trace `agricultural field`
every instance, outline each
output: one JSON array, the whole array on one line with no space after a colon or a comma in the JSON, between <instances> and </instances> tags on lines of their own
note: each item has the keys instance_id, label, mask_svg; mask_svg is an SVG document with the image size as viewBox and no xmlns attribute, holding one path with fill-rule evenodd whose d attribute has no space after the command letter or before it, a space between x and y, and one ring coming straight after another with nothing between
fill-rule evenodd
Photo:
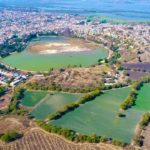
<instances>
[{"instance_id":1,"label":"agricultural field","mask_svg":"<svg viewBox=\"0 0 150 150\"><path fill-rule=\"evenodd\" d=\"M68 113L61 118L57 120L50 122L50 124L54 124L54 125L63 127L64 128L68 128L76 131L83 134L95 134L104 136L116 139L123 141L127 143L130 143L135 133L135 129L142 115L142 111L137 110L133 109L130 109L124 113L127 115L123 118L119 118L117 115L120 105L122 102L127 96L130 91L130 88L122 88L120 89L115 89L107 91L102 95L98 97L94 100L83 105L82 105L77 109L69 113Z\"/></svg>"},{"instance_id":2,"label":"agricultural field","mask_svg":"<svg viewBox=\"0 0 150 150\"><path fill-rule=\"evenodd\" d=\"M43 91L26 91L22 100L22 104L25 106L30 106L32 111L31 112L31 116L35 117L37 119L45 119L49 114L54 112L60 109L66 105L67 104L73 101L78 99L81 95L81 94L62 93L58 93L56 92L50 93Z\"/></svg>"},{"instance_id":3,"label":"agricultural field","mask_svg":"<svg viewBox=\"0 0 150 150\"><path fill-rule=\"evenodd\" d=\"M78 108L68 113L61 118L56 120L51 121L50 124L51 124L65 128L71 129L83 134L89 134L87 135L95 134L108 137L115 139L120 140L127 143L130 143L134 137L136 128L139 121L143 114L144 113L150 110L150 102L148 98L149 94L148 93L150 88L150 84L144 84L144 85L139 92L137 97L136 104L132 109L128 109L123 113L127 116L119 119L118 114L121 104L128 95L131 89L129 87L109 90L104 92L104 94L98 97L94 100L82 105ZM59 110L69 103L78 99L82 94L59 93L55 92L53 94L51 93L40 91L26 91L22 103L27 106L31 106L32 110L30 115L37 119L44 120L50 114L55 112Z\"/></svg>"},{"instance_id":4,"label":"agricultural field","mask_svg":"<svg viewBox=\"0 0 150 150\"><path fill-rule=\"evenodd\" d=\"M138 80L143 77L150 75L150 73L149 72L139 71L131 70L127 70L126 72L129 78L129 79L134 80Z\"/></svg>"},{"instance_id":5,"label":"agricultural field","mask_svg":"<svg viewBox=\"0 0 150 150\"><path fill-rule=\"evenodd\" d=\"M39 101L45 97L48 92L44 91L25 91L24 93L24 97L21 102L22 104L23 105L28 107L32 107L36 105Z\"/></svg>"},{"instance_id":6,"label":"agricultural field","mask_svg":"<svg viewBox=\"0 0 150 150\"><path fill-rule=\"evenodd\" d=\"M122 150L122 148L121 148L107 144L76 144L66 140L56 135L47 133L42 130L34 128L32 128L29 132L25 134L25 136L21 139L15 142L13 142L9 144L1 145L0 143L0 150L109 150Z\"/></svg>"},{"instance_id":7,"label":"agricultural field","mask_svg":"<svg viewBox=\"0 0 150 150\"><path fill-rule=\"evenodd\" d=\"M144 84L144 85L139 92L138 95L136 102L136 104L134 108L135 109L141 110L142 111L149 112L150 110L150 96L149 98L150 94L149 91L150 93L150 84L148 83L149 84Z\"/></svg>"},{"instance_id":8,"label":"agricultural field","mask_svg":"<svg viewBox=\"0 0 150 150\"><path fill-rule=\"evenodd\" d=\"M134 63L132 64L123 64L122 66L128 69L142 70L145 71L143 70L147 71L150 71L150 63L141 63L143 64L138 63Z\"/></svg>"}]
</instances>

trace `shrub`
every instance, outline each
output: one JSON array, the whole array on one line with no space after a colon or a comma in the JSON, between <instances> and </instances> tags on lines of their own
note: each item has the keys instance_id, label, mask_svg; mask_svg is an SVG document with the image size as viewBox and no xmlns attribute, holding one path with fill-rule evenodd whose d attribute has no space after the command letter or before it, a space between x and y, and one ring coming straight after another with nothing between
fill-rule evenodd
<instances>
[{"instance_id":1,"label":"shrub","mask_svg":"<svg viewBox=\"0 0 150 150\"><path fill-rule=\"evenodd\" d=\"M142 146L143 145L143 141L141 137L140 136L136 136L134 139L134 143L139 146Z\"/></svg>"},{"instance_id":2,"label":"shrub","mask_svg":"<svg viewBox=\"0 0 150 150\"><path fill-rule=\"evenodd\" d=\"M140 126L143 128L147 126L149 124L150 120L150 113L145 113L142 118L141 123L140 121Z\"/></svg>"},{"instance_id":3,"label":"shrub","mask_svg":"<svg viewBox=\"0 0 150 150\"><path fill-rule=\"evenodd\" d=\"M1 136L1 140L8 143L9 142L10 142L22 137L22 135L16 132L7 132Z\"/></svg>"},{"instance_id":4,"label":"shrub","mask_svg":"<svg viewBox=\"0 0 150 150\"><path fill-rule=\"evenodd\" d=\"M0 96L4 95L5 93L5 87L1 86L0 87Z\"/></svg>"},{"instance_id":5,"label":"shrub","mask_svg":"<svg viewBox=\"0 0 150 150\"><path fill-rule=\"evenodd\" d=\"M13 96L10 104L8 109L8 113L13 113L11 112L19 114L20 115L24 115L26 111L19 108L19 105L20 101L24 96L24 91L26 91L22 88L16 88L15 90L14 88L13 95Z\"/></svg>"},{"instance_id":6,"label":"shrub","mask_svg":"<svg viewBox=\"0 0 150 150\"><path fill-rule=\"evenodd\" d=\"M125 145L126 144L121 141L113 139L112 142L113 145L124 147Z\"/></svg>"},{"instance_id":7,"label":"shrub","mask_svg":"<svg viewBox=\"0 0 150 150\"><path fill-rule=\"evenodd\" d=\"M125 117L126 115L120 112L118 113L118 117Z\"/></svg>"},{"instance_id":8,"label":"shrub","mask_svg":"<svg viewBox=\"0 0 150 150\"><path fill-rule=\"evenodd\" d=\"M102 94L101 90L98 89L94 91L86 94L81 97L82 98L78 98L80 99L67 105L62 109L54 113L49 115L48 117L48 121L49 120L57 119L61 117L68 112L73 110L79 107L80 104L83 104L94 99L101 94Z\"/></svg>"},{"instance_id":9,"label":"shrub","mask_svg":"<svg viewBox=\"0 0 150 150\"><path fill-rule=\"evenodd\" d=\"M137 96L137 91L140 90L140 89L143 85L145 83L149 83L150 81L150 77L148 76L149 77L145 77L138 81L133 82L132 86L131 84L132 90L128 96L125 100L121 105L120 108L124 110L128 109L129 108L130 108L135 105L135 101Z\"/></svg>"}]
</instances>

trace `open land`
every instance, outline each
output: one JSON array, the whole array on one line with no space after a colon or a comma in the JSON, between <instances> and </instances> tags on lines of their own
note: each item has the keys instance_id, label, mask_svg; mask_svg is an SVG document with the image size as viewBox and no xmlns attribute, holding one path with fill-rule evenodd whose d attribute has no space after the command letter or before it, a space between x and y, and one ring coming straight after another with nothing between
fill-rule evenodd
<instances>
[{"instance_id":1,"label":"open land","mask_svg":"<svg viewBox=\"0 0 150 150\"><path fill-rule=\"evenodd\" d=\"M88 90L94 89L97 87L98 87L104 83L104 84L109 85L120 83L125 83L126 78L123 74L123 72L116 72L112 66L112 68L104 64L104 65L99 66L95 66L86 68L78 68L80 67L73 68L59 69L51 71L49 75L45 77L46 76L34 76L26 83L28 88L33 88L32 85L38 83L38 85L42 87L43 86L48 89L55 88L53 87L58 87L64 91L77 92L90 91Z\"/></svg>"},{"instance_id":2,"label":"open land","mask_svg":"<svg viewBox=\"0 0 150 150\"><path fill-rule=\"evenodd\" d=\"M34 150L32 149L41 150L109 150L121 150L123 149L116 146L114 146L107 144L91 144L87 143L83 144L82 143L76 144L66 140L56 135L52 134L50 134L40 129L36 128L30 128L32 129L28 131L23 138L15 142L8 144L6 144L2 146L0 144L0 149L3 150L12 150L10 149L17 150L19 149L24 150L22 149L29 150Z\"/></svg>"},{"instance_id":3,"label":"open land","mask_svg":"<svg viewBox=\"0 0 150 150\"><path fill-rule=\"evenodd\" d=\"M149 143L150 139L150 133L149 135L150 131L150 123L143 132L142 135L144 139L143 149L149 150L150 148L150 141Z\"/></svg>"},{"instance_id":4,"label":"open land","mask_svg":"<svg viewBox=\"0 0 150 150\"><path fill-rule=\"evenodd\" d=\"M67 104L72 102L78 99L81 95L81 94L62 93L49 92L39 91L38 92L34 91L28 91L26 92L25 93L23 100L22 98L22 103L23 105L29 107L30 105L31 111L31 116L35 117L37 119L46 119L46 118L49 114L53 113L62 108Z\"/></svg>"},{"instance_id":5,"label":"open land","mask_svg":"<svg viewBox=\"0 0 150 150\"><path fill-rule=\"evenodd\" d=\"M124 141L125 142L130 143L132 140L135 134L135 129L138 123L141 118L143 113L150 109L149 106L148 96L149 84L145 84L140 91L137 98L136 105L131 109L125 112L126 117L124 118L119 118L117 115L120 105L122 102L127 96L130 90L130 88L123 88L111 90L106 91L104 94L98 97L93 101L89 102L86 104L82 105L77 109L67 114L61 118L57 120L52 121L51 123L55 125L60 126L64 128L68 128L76 131L83 134L90 134L90 135L95 133L99 135L104 135L108 137ZM50 114L60 109L66 105L60 105L66 98L61 96L61 101L60 101L59 100L58 96L54 94L54 98L53 96L47 97L43 102L42 99L33 108L34 108L32 113L31 114L37 119L46 119L46 115ZM143 105L139 105L141 104L143 95L144 95L144 101ZM33 95L34 96L34 91L31 91L29 95ZM34 97L30 98L31 103L33 99L34 102ZM44 115L45 117L38 118ZM28 97L28 93L26 93L26 96ZM52 110L47 112L46 110ZM108 117L103 117L107 115ZM58 104L59 101L59 105Z\"/></svg>"},{"instance_id":6,"label":"open land","mask_svg":"<svg viewBox=\"0 0 150 150\"><path fill-rule=\"evenodd\" d=\"M96 98L95 100L80 106L80 107L72 112L68 113L60 119L52 121L51 123L55 125L60 126L64 128L68 128L76 131L83 134L95 134L104 136L116 139L130 143L134 135L134 130L141 116L140 112L136 111L132 111L132 110L128 112L127 113L125 118L118 118L117 114L119 110L119 107L121 103L127 96L130 90L129 88L122 88L124 89L120 89L112 90L108 91L102 95ZM134 119L132 118L134 115Z\"/></svg>"},{"instance_id":7,"label":"open land","mask_svg":"<svg viewBox=\"0 0 150 150\"><path fill-rule=\"evenodd\" d=\"M30 52L42 54L55 54L59 53L74 52L80 52L85 51L85 52L97 49L99 48L98 45L96 46L97 45L83 40L75 39L69 39L63 42L40 42L32 44L28 47L28 49Z\"/></svg>"},{"instance_id":8,"label":"open land","mask_svg":"<svg viewBox=\"0 0 150 150\"><path fill-rule=\"evenodd\" d=\"M28 107L32 107L37 104L40 100L44 98L48 92L44 91L25 91L24 96L21 102L22 104L23 105Z\"/></svg>"}]
</instances>

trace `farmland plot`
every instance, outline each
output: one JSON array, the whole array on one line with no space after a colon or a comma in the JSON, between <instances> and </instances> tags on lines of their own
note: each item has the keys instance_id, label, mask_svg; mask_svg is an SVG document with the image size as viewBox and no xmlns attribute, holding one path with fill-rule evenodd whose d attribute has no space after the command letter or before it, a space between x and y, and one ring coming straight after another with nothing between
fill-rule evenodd
<instances>
[{"instance_id":1,"label":"farmland plot","mask_svg":"<svg viewBox=\"0 0 150 150\"><path fill-rule=\"evenodd\" d=\"M141 89L138 94L136 101L135 109L141 110L142 111L146 111L146 112L150 111L150 92L149 94L150 90L150 84L144 84L142 88L141 86Z\"/></svg>"},{"instance_id":2,"label":"farmland plot","mask_svg":"<svg viewBox=\"0 0 150 150\"><path fill-rule=\"evenodd\" d=\"M45 97L48 92L44 91L25 91L24 93L24 97L21 102L22 104L23 105L28 107L32 107L36 105L39 101Z\"/></svg>"},{"instance_id":3,"label":"farmland plot","mask_svg":"<svg viewBox=\"0 0 150 150\"><path fill-rule=\"evenodd\" d=\"M23 138L15 142L13 142L9 144L3 145L5 146L0 146L0 150L109 150L121 150L121 148L107 144L76 144L68 141L62 138L57 136L57 135L47 133L42 131L43 130L36 129L34 130L32 130L26 134Z\"/></svg>"},{"instance_id":4,"label":"farmland plot","mask_svg":"<svg viewBox=\"0 0 150 150\"><path fill-rule=\"evenodd\" d=\"M43 100L36 105L34 107L32 113L31 111L31 115L37 119L42 119L42 120L46 118L49 114L56 112L56 111L61 109L62 108L67 104L76 100L81 96L81 94L77 94L65 93L55 93L52 95L47 95Z\"/></svg>"},{"instance_id":5,"label":"farmland plot","mask_svg":"<svg viewBox=\"0 0 150 150\"><path fill-rule=\"evenodd\" d=\"M69 113L68 113L61 118L57 120L55 120L49 123L52 124L65 128L71 129L83 134L90 134L88 135L95 134L100 135L120 140L124 142L130 143L134 135L135 128L139 121L142 114L142 112L134 109L131 109L125 112L126 116L125 118L120 118L117 116L118 110L119 112L120 105L122 102L127 96L130 90L129 88L123 88L119 89L115 89L107 91L102 95L96 98L96 99L81 106L75 110Z\"/></svg>"}]
</instances>

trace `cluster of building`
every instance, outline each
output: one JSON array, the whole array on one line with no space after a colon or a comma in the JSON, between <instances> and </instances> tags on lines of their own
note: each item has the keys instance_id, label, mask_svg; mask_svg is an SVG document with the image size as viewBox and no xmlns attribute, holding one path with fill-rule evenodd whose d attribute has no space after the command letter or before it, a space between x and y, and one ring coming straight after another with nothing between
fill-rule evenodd
<instances>
[{"instance_id":1,"label":"cluster of building","mask_svg":"<svg viewBox=\"0 0 150 150\"><path fill-rule=\"evenodd\" d=\"M23 81L27 80L28 76L27 73L20 71L18 71L14 69L12 69L2 64L0 64L2 67L0 67L0 85L7 86L15 87L16 86L20 83L25 82Z\"/></svg>"},{"instance_id":2,"label":"cluster of building","mask_svg":"<svg viewBox=\"0 0 150 150\"><path fill-rule=\"evenodd\" d=\"M100 23L98 19L93 21L87 21L86 17L77 16L73 15L65 14L64 15L56 14L48 12L17 10L10 10L4 9L0 11L0 44L2 44L5 40L10 38L15 34L17 34L20 39L26 35L42 32L51 32L68 34L72 34L75 36L93 40L97 41L105 46L106 48L113 49L113 47L119 47L119 50L135 50L142 53L141 51L145 51L150 52L150 26L147 24L120 24Z\"/></svg>"},{"instance_id":3,"label":"cluster of building","mask_svg":"<svg viewBox=\"0 0 150 150\"><path fill-rule=\"evenodd\" d=\"M26 36L33 34L55 32L53 33L60 34L71 35L77 37L95 41L100 43L106 48L113 51L118 50L122 53L122 57L124 56L125 61L129 61L129 59L133 60L134 58L137 59L137 55L144 56L143 60L150 62L149 57L150 59L150 25L145 23L137 24L120 24L102 23L97 19L91 21L87 21L88 18L75 15L50 13L51 12L36 11L18 10L2 9L0 12L0 44L3 44L7 40L11 38L16 34L19 38L23 38ZM17 72L0 70L0 84L4 84L9 82L11 86L14 86L26 79L26 77L21 74ZM142 59L138 60L142 61Z\"/></svg>"}]
</instances>

